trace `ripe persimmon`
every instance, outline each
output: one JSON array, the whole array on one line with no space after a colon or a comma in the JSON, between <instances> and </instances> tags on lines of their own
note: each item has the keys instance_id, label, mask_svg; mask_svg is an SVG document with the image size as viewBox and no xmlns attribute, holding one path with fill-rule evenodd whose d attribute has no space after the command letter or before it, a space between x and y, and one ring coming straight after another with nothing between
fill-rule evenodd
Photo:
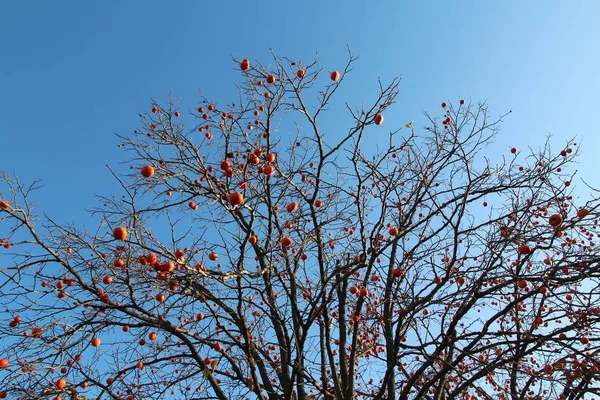
<instances>
[{"instance_id":1,"label":"ripe persimmon","mask_svg":"<svg viewBox=\"0 0 600 400\"><path fill-rule=\"evenodd\" d=\"M528 281L524 279L523 279L518 282L518 286L520 289L524 289L527 288L528 284Z\"/></svg>"},{"instance_id":2,"label":"ripe persimmon","mask_svg":"<svg viewBox=\"0 0 600 400\"><path fill-rule=\"evenodd\" d=\"M330 75L330 79L333 81L338 81L340 77L340 73L337 71L332 71Z\"/></svg>"},{"instance_id":3,"label":"ripe persimmon","mask_svg":"<svg viewBox=\"0 0 600 400\"><path fill-rule=\"evenodd\" d=\"M268 165L264 167L263 172L264 174L268 176L272 176L274 173L275 171L273 167L274 166Z\"/></svg>"},{"instance_id":4,"label":"ripe persimmon","mask_svg":"<svg viewBox=\"0 0 600 400\"><path fill-rule=\"evenodd\" d=\"M525 244L521 244L523 245L520 245L518 250L521 255L526 255L530 253L531 252L531 248L527 245Z\"/></svg>"},{"instance_id":5,"label":"ripe persimmon","mask_svg":"<svg viewBox=\"0 0 600 400\"><path fill-rule=\"evenodd\" d=\"M381 125L383 123L384 119L383 115L381 114L377 114L374 118L374 123L377 125Z\"/></svg>"},{"instance_id":6,"label":"ripe persimmon","mask_svg":"<svg viewBox=\"0 0 600 400\"><path fill-rule=\"evenodd\" d=\"M554 227L556 227L560 225L563 221L563 219L561 215L559 214L553 214L549 219L549 224Z\"/></svg>"},{"instance_id":7,"label":"ripe persimmon","mask_svg":"<svg viewBox=\"0 0 600 400\"><path fill-rule=\"evenodd\" d=\"M589 210L585 209L581 209L577 211L577 217L582 218L583 218L589 214Z\"/></svg>"},{"instance_id":8,"label":"ripe persimmon","mask_svg":"<svg viewBox=\"0 0 600 400\"><path fill-rule=\"evenodd\" d=\"M122 240L122 241L126 239L128 235L126 228L122 227L118 227L113 230L113 237L117 240Z\"/></svg>"},{"instance_id":9,"label":"ripe persimmon","mask_svg":"<svg viewBox=\"0 0 600 400\"><path fill-rule=\"evenodd\" d=\"M149 178L153 176L155 171L154 167L148 165L143 167L142 167L140 171L141 175L146 178Z\"/></svg>"},{"instance_id":10,"label":"ripe persimmon","mask_svg":"<svg viewBox=\"0 0 600 400\"><path fill-rule=\"evenodd\" d=\"M229 194L228 199L229 203L235 206L243 204L244 200L243 196L241 193L237 192L232 192L234 193Z\"/></svg>"},{"instance_id":11,"label":"ripe persimmon","mask_svg":"<svg viewBox=\"0 0 600 400\"><path fill-rule=\"evenodd\" d=\"M220 163L220 168L225 171L226 170L230 169L231 167L230 163L227 161L225 160Z\"/></svg>"}]
</instances>

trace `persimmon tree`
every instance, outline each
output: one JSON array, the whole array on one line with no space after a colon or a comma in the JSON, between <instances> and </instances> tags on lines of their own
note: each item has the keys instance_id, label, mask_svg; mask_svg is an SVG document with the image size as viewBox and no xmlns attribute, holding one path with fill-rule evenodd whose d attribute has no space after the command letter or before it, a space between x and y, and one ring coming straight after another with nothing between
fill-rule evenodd
<instances>
[{"instance_id":1,"label":"persimmon tree","mask_svg":"<svg viewBox=\"0 0 600 400\"><path fill-rule=\"evenodd\" d=\"M579 399L599 396L600 358L600 264L597 192L591 188L587 201L573 196L574 172L569 168L581 148L571 140L555 151L549 138L538 150L525 151L506 145L506 154L486 154L491 139L506 142L497 132L503 116L491 119L486 105L461 101L443 103L422 127L400 124L392 108L399 90L399 80L380 84L372 102L336 113L334 124L327 111L345 104L339 95L356 59L351 54L345 67L326 74L316 60L308 64L274 56L270 65L235 60L241 74L238 99L227 104L202 98L190 113L171 101L164 105L153 101L132 135L120 135L131 173L114 174L116 195L105 195L91 214L92 229L58 223L33 211L37 182L25 185L14 175L3 174L0 201L1 270L0 359L1 398L224 399Z\"/></svg>"}]
</instances>

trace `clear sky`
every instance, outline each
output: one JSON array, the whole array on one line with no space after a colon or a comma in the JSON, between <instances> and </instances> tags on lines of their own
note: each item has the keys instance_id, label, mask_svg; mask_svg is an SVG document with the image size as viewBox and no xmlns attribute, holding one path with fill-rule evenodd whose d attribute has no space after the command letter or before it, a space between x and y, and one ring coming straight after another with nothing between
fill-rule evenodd
<instances>
[{"instance_id":1,"label":"clear sky","mask_svg":"<svg viewBox=\"0 0 600 400\"><path fill-rule=\"evenodd\" d=\"M401 1L397 0L261 1L41 1L0 1L0 170L16 171L27 183L35 174L46 186L37 196L41 209L60 221L79 221L86 216L83 210L95 205L94 193L106 194L119 189L104 165L115 166L128 157L117 148L116 132L127 134L139 123L138 112L147 111L150 97L165 101L170 93L182 100L182 109L192 109L198 104L198 91L223 103L233 100L235 82L242 77L230 58L268 60L270 48L287 57L309 59L317 52L326 70L340 69L345 61L347 44L360 59L348 84L356 104L374 92L377 75L388 81L401 74L402 81L399 106L385 116L387 127L402 127L408 120L423 121L422 110L437 112L441 101L464 99L487 100L494 116L513 109L491 151L506 152L510 146L538 148L551 132L557 151L566 137L583 136L585 145L579 175L599 187L597 155L599 149L595 122L600 91L600 31L596 20L600 14L600 1Z\"/></svg>"},{"instance_id":2,"label":"clear sky","mask_svg":"<svg viewBox=\"0 0 600 400\"><path fill-rule=\"evenodd\" d=\"M42 211L59 222L86 223L87 210L97 205L95 194L108 195L120 189L105 165L117 166L129 156L118 148L115 133L130 134L139 123L138 113L149 111L149 98L166 101L170 94L181 99L182 111L198 107L198 91L222 104L236 100L235 84L243 77L231 58L269 61L269 49L288 58L310 60L317 52L325 71L341 69L347 59L347 46L360 58L343 92L354 105L373 97L379 76L385 82L402 75L399 105L385 115L385 127L392 130L413 119L417 129L424 124L423 111L437 113L441 101L488 101L492 117L511 111L489 153L509 155L509 147L538 149L550 133L556 152L569 137L583 137L583 151L575 184L584 198L590 192L581 185L581 177L595 187L600 187L598 129L595 125L600 95L600 0L410 0L237 0L188 0L168 1L146 0L0 0L0 170L16 172L26 184L35 176L46 186L33 197ZM341 127L352 122L340 113Z\"/></svg>"}]
</instances>

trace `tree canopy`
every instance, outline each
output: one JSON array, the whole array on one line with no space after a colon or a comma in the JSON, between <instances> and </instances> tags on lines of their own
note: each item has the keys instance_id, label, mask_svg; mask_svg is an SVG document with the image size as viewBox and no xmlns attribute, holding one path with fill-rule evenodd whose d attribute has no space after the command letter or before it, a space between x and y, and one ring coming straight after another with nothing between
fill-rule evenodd
<instances>
[{"instance_id":1,"label":"tree canopy","mask_svg":"<svg viewBox=\"0 0 600 400\"><path fill-rule=\"evenodd\" d=\"M501 139L499 128L503 116L491 118L487 104L461 100L444 102L423 126L397 121L392 110L401 81L379 82L377 96L359 106L345 104L338 91L349 75L356 60L352 55L340 71L325 72L317 60L305 63L274 55L269 65L236 59L241 75L238 98L227 103L201 98L190 113L180 108L178 102L152 102L132 135L119 135L131 173L114 173L116 188L99 188L101 200L90 216L95 228L57 222L33 209L39 182L26 183L4 172L0 191L0 236L2 240L0 335L0 398L225 399L582 399L598 393L600 321L599 294L600 264L597 190L584 201L573 195L575 177L571 166L581 150L572 139L555 150L550 138L536 151L507 146L504 155L487 153L489 141ZM337 132L322 129L322 122L334 105L346 106L345 119L336 119Z\"/></svg>"}]
</instances>

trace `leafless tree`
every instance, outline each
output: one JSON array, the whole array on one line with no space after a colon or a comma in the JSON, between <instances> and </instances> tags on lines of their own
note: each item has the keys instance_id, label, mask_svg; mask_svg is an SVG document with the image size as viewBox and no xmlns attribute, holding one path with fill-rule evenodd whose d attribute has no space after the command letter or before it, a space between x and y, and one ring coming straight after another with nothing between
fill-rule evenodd
<instances>
[{"instance_id":1,"label":"leafless tree","mask_svg":"<svg viewBox=\"0 0 600 400\"><path fill-rule=\"evenodd\" d=\"M487 105L461 101L442 105L440 116L427 116L427 126L389 130L394 119L389 109L399 92L399 80L381 83L375 100L335 115L336 132L321 130L334 124L327 110L342 103L337 90L346 82L356 58L349 54L349 62L337 75L326 76L317 60L307 64L273 55L271 66L238 61L243 76L239 99L225 106L202 99L198 109L184 117L173 100L164 106L154 101L133 135L123 135L121 147L129 154L130 175L114 174L121 191L118 196L105 196L89 218L97 223L93 232L36 215L31 204L38 182L28 185L5 173L2 177L0 219L2 242L0 335L0 398L223 399L587 399L599 394L599 300L598 197L582 202L572 196L573 175L568 168L580 150L575 142L553 151L550 138L539 151L508 148L495 162L484 153L504 117L490 118Z\"/></svg>"}]
</instances>

